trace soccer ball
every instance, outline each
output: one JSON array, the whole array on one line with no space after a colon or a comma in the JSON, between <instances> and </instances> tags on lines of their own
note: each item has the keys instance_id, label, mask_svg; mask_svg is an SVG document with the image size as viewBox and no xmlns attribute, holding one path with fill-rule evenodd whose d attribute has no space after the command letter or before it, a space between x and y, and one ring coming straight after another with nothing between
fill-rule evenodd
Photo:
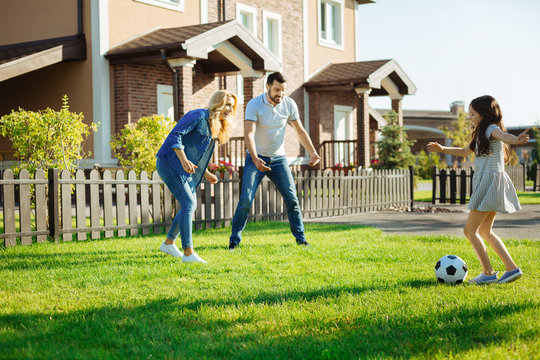
<instances>
[{"instance_id":1,"label":"soccer ball","mask_svg":"<svg viewBox=\"0 0 540 360\"><path fill-rule=\"evenodd\" d=\"M437 279L439 283L454 284L458 284L463 283L467 275L468 271L466 264L462 259L455 255L446 255L437 261L435 268L435 274Z\"/></svg>"}]
</instances>

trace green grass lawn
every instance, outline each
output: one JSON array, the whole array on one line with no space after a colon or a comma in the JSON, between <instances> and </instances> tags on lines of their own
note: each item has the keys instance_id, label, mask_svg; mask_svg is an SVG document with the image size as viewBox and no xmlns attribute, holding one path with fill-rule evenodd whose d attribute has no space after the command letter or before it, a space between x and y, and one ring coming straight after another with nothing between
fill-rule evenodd
<instances>
[{"instance_id":1,"label":"green grass lawn","mask_svg":"<svg viewBox=\"0 0 540 360\"><path fill-rule=\"evenodd\" d=\"M19 359L196 359L286 359L415 358L496 359L537 358L540 353L540 261L540 243L532 240L510 240L505 243L525 274L518 282L502 285L477 286L466 284L455 286L438 285L432 267L444 254L457 254L468 263L471 278L481 271L471 247L464 238L385 235L376 229L356 226L306 224L308 239L313 245L307 249L294 244L287 223L260 223L248 224L241 247L232 253L227 250L229 228L196 232L194 238L196 249L210 263L203 265L184 264L157 250L165 235L107 240L24 246L0 250L0 358ZM501 262L494 257L495 269L503 270Z\"/></svg>"}]
</instances>

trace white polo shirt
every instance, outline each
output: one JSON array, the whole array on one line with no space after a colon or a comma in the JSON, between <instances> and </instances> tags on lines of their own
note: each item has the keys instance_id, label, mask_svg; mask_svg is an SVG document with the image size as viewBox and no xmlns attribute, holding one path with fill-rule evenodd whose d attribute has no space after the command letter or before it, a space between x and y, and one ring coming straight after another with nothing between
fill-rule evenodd
<instances>
[{"instance_id":1,"label":"white polo shirt","mask_svg":"<svg viewBox=\"0 0 540 360\"><path fill-rule=\"evenodd\" d=\"M267 92L250 100L247 105L245 111L245 121L256 121L256 130L254 136L256 150L259 155L270 157L281 156L285 156L284 144L284 140L287 122L299 120L298 107L294 100L285 95L280 103L275 106L270 103L267 98Z\"/></svg>"}]
</instances>

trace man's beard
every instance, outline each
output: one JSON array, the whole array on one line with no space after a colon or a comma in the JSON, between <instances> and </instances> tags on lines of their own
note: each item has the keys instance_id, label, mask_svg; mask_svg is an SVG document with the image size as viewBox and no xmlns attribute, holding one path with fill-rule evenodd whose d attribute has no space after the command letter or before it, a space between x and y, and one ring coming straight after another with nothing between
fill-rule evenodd
<instances>
[{"instance_id":1,"label":"man's beard","mask_svg":"<svg viewBox=\"0 0 540 360\"><path fill-rule=\"evenodd\" d=\"M279 96L274 96L272 99L273 102L278 104L279 103L281 102L282 98Z\"/></svg>"}]
</instances>

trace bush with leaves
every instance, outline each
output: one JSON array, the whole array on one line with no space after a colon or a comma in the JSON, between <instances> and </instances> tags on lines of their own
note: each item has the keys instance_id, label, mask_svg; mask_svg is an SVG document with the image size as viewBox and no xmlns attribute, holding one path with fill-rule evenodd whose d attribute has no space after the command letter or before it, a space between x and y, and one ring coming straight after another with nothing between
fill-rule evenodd
<instances>
[{"instance_id":1,"label":"bush with leaves","mask_svg":"<svg viewBox=\"0 0 540 360\"><path fill-rule=\"evenodd\" d=\"M63 106L59 112L49 108L35 112L20 109L0 118L0 132L2 136L9 138L15 151L15 156L19 162L13 168L15 174L19 173L21 169L27 169L32 175L38 167L42 169L55 168L74 172L79 166L80 160L92 154L83 152L82 145L90 133L97 131L98 124L94 123L87 125L83 123L84 118L83 114L69 111L68 98L65 94L62 100Z\"/></svg>"},{"instance_id":2,"label":"bush with leaves","mask_svg":"<svg viewBox=\"0 0 540 360\"><path fill-rule=\"evenodd\" d=\"M156 161L155 156L175 124L174 122L163 116L153 115L149 117L142 117L135 123L126 124L120 132L113 136L110 144L116 157L118 158L121 166L127 171L132 170L138 173L144 170L149 174L156 170Z\"/></svg>"},{"instance_id":3,"label":"bush with leaves","mask_svg":"<svg viewBox=\"0 0 540 360\"><path fill-rule=\"evenodd\" d=\"M410 147L414 144L415 140L407 140L407 135L404 127L398 124L398 113L391 111L383 116L388 124L381 130L382 139L377 142L378 150L378 163L371 166L382 169L403 169L415 164L415 158L411 151Z\"/></svg>"},{"instance_id":4,"label":"bush with leaves","mask_svg":"<svg viewBox=\"0 0 540 360\"><path fill-rule=\"evenodd\" d=\"M432 179L433 166L437 166L441 168L446 168L447 166L446 162L440 158L439 154L434 152L427 153L422 149L416 157L415 175L422 179Z\"/></svg>"}]
</instances>

